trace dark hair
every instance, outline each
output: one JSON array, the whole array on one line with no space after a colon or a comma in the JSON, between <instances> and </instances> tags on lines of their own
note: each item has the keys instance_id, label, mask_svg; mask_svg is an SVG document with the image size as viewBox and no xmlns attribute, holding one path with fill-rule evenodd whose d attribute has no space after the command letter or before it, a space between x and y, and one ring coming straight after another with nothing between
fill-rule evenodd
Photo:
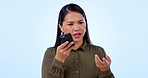
<instances>
[{"instance_id":1,"label":"dark hair","mask_svg":"<svg viewBox=\"0 0 148 78\"><path fill-rule=\"evenodd\" d=\"M54 46L56 49L60 44L60 38L59 38L61 34L62 31L60 30L59 25L60 24L61 26L67 13L72 11L73 12L77 12L81 14L82 14L82 15L84 18L86 22L86 30L85 34L83 38L83 42L84 40L88 43L91 44L90 38L89 35L88 26L86 17L85 13L82 8L78 5L76 4L71 3L66 5L60 10L58 19L57 32L56 42Z\"/></svg>"}]
</instances>

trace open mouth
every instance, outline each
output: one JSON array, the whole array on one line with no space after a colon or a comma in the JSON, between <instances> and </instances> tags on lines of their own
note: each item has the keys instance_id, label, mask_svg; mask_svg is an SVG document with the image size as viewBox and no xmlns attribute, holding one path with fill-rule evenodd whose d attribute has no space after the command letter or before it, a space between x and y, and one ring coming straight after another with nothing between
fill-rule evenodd
<instances>
[{"instance_id":1,"label":"open mouth","mask_svg":"<svg viewBox=\"0 0 148 78\"><path fill-rule=\"evenodd\" d=\"M74 34L73 35L74 38L79 38L81 35L81 33L76 33Z\"/></svg>"}]
</instances>

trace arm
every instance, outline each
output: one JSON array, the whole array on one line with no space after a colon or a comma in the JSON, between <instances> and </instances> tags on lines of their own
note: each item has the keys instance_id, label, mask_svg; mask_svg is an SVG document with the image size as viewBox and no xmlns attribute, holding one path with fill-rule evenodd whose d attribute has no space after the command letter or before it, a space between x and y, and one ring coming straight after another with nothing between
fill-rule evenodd
<instances>
[{"instance_id":1,"label":"arm","mask_svg":"<svg viewBox=\"0 0 148 78\"><path fill-rule=\"evenodd\" d=\"M111 60L109 56L107 55L106 54L103 48L99 47L98 49L99 53L98 51L95 56L95 60L98 71L98 77L96 78L115 78L113 74L110 69Z\"/></svg>"},{"instance_id":2,"label":"arm","mask_svg":"<svg viewBox=\"0 0 148 78\"><path fill-rule=\"evenodd\" d=\"M98 77L96 78L115 78L113 74L110 69L104 72L100 71L99 70Z\"/></svg>"},{"instance_id":3,"label":"arm","mask_svg":"<svg viewBox=\"0 0 148 78\"><path fill-rule=\"evenodd\" d=\"M70 42L69 45L67 40L66 42L65 42L59 46L58 46L56 50L54 49L56 48L51 48L47 49L47 51L45 53L43 61L42 70L42 78L64 78L64 69L65 71L64 63L65 59L69 56L69 54L73 48L73 45L71 48L71 45L75 42Z\"/></svg>"},{"instance_id":4,"label":"arm","mask_svg":"<svg viewBox=\"0 0 148 78\"><path fill-rule=\"evenodd\" d=\"M50 48L46 50L43 60L42 67L42 78L64 78L64 71L65 67L64 69L64 64L54 58L55 56L55 50L52 49L54 48Z\"/></svg>"}]
</instances>

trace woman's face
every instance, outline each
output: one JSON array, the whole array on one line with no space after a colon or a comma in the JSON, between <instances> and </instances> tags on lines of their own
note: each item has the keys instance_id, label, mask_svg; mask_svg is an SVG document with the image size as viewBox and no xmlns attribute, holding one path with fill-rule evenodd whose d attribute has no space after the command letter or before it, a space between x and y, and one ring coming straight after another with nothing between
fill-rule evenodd
<instances>
[{"instance_id":1,"label":"woman's face","mask_svg":"<svg viewBox=\"0 0 148 78\"><path fill-rule=\"evenodd\" d=\"M64 19L62 26L61 25L59 26L62 32L64 32L66 34L67 33L71 33L72 36L75 43L76 42L83 41L83 38L85 34L86 30L86 23L84 17L82 16L83 15L77 12L70 12L68 13L67 14Z\"/></svg>"}]
</instances>

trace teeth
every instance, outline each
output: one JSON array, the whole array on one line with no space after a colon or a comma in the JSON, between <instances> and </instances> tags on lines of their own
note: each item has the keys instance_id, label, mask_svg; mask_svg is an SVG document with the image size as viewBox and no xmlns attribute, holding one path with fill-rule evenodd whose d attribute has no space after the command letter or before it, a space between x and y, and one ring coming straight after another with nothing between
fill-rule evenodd
<instances>
[{"instance_id":1,"label":"teeth","mask_svg":"<svg viewBox=\"0 0 148 78\"><path fill-rule=\"evenodd\" d=\"M75 35L79 35L77 32Z\"/></svg>"},{"instance_id":2,"label":"teeth","mask_svg":"<svg viewBox=\"0 0 148 78\"><path fill-rule=\"evenodd\" d=\"M73 34L76 35L80 35L80 33L75 33L77 34Z\"/></svg>"}]
</instances>

